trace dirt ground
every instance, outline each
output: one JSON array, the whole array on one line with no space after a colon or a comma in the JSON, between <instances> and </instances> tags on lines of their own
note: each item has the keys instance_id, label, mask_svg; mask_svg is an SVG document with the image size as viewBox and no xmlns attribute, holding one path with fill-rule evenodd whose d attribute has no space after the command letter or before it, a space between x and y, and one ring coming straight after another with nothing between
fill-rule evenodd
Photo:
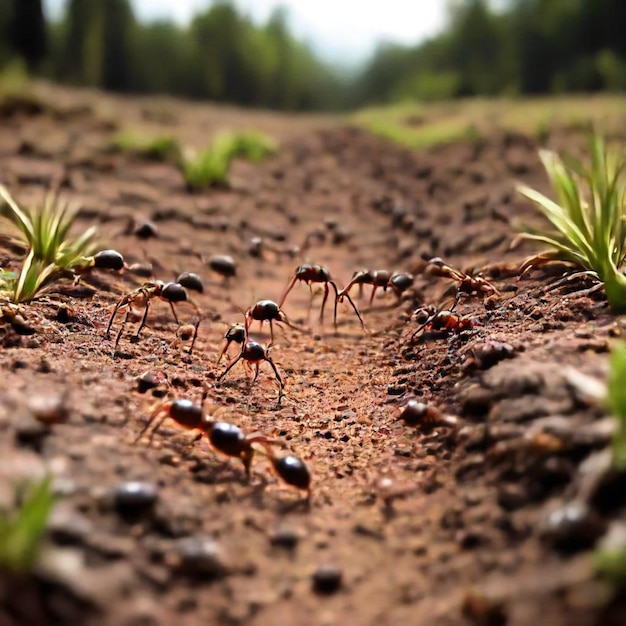
<instances>
[{"instance_id":1,"label":"dirt ground","mask_svg":"<svg viewBox=\"0 0 626 626\"><path fill-rule=\"evenodd\" d=\"M247 625L578 625L626 623L626 604L593 574L592 548L624 503L623 483L611 491L594 479L593 465L610 442L610 421L587 392L587 376L605 378L611 338L622 335L622 322L611 315L601 294L568 295L589 285L578 282L548 289L561 270L515 277L503 264L518 264L531 248L510 249L515 218L532 218L532 210L512 192L516 179L546 189L535 140L512 134L493 135L479 142L412 153L338 122L229 111L194 105L160 104L157 111L144 100L111 99L104 115L95 95L53 90L45 111L7 112L0 122L0 178L25 204L40 199L47 186L60 181L67 196L82 202L81 226L96 223L103 246L118 249L129 263L152 264L154 278L169 282L184 270L200 275L205 293L192 296L203 314L194 354L175 342L177 328L167 304L155 300L139 342L130 340L140 318L131 318L114 355L113 342L123 316L117 317L110 339L104 333L115 302L146 280L130 272L119 275L98 271L84 278L85 288L61 290L25 307L24 315L35 334L20 335L8 324L1 332L0 476L15 478L53 472L58 495L40 567L30 578L3 581L0 597L0 624ZM228 324L243 321L243 312L261 298L279 301L296 267L305 261L327 266L340 290L359 269L411 272L416 281L400 300L382 289L369 307L370 286L351 292L366 324L365 333L347 302L339 304L337 332L328 305L323 326L318 320L322 294L314 288L310 315L308 287L298 281L282 307L296 329L277 323L271 355L285 383L285 397L277 404L277 382L266 362L253 386L239 364L219 383L227 359L216 365ZM143 120L153 128L197 141L224 126L265 129L281 140L279 153L261 165L234 164L231 188L189 194L177 167L110 153L106 148L117 130L136 126ZM283 440L286 449L305 461L313 476L311 502L269 473L268 461L258 453L249 483L239 462L217 455L202 441L188 448L192 435L167 421L151 442L134 442L154 406L170 397L198 401L206 390L210 413L245 430ZM463 270L485 269L501 296L463 298L456 311L472 326L460 333L428 330L412 338L419 325L410 313L419 307L449 301L451 281L425 272L425 259L436 256ZM451 417L427 428L399 420L402 406L414 398ZM234 257L238 275L226 282L206 264L215 253ZM58 423L47 427L36 419L45 397L63 403ZM581 136L563 129L549 137L551 146L577 148ZM133 231L147 219L157 225L157 237L142 240ZM149 372L161 385L140 394L137 377ZM20 261L14 249L1 249L2 267L16 267ZM183 323L196 322L194 310L183 302L177 309ZM253 324L250 337L267 345L270 333Z\"/></svg>"}]
</instances>

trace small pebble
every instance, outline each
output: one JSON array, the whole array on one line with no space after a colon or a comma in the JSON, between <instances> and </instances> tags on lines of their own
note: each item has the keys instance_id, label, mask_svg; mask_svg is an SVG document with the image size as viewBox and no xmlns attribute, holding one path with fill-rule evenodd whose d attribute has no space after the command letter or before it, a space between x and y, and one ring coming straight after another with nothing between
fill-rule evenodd
<instances>
[{"instance_id":1,"label":"small pebble","mask_svg":"<svg viewBox=\"0 0 626 626\"><path fill-rule=\"evenodd\" d=\"M213 538L202 536L192 536L180 539L175 542L175 549L176 569L181 573L194 578L209 579L223 578L228 572L228 568L225 563L223 552L220 546Z\"/></svg>"},{"instance_id":2,"label":"small pebble","mask_svg":"<svg viewBox=\"0 0 626 626\"><path fill-rule=\"evenodd\" d=\"M153 222L146 221L139 224L135 229L133 234L140 239L146 239L156 237L158 236L158 231L157 227Z\"/></svg>"},{"instance_id":3,"label":"small pebble","mask_svg":"<svg viewBox=\"0 0 626 626\"><path fill-rule=\"evenodd\" d=\"M272 546L281 547L292 551L297 545L299 541L298 533L293 529L289 527L279 527L270 535L269 539Z\"/></svg>"},{"instance_id":4,"label":"small pebble","mask_svg":"<svg viewBox=\"0 0 626 626\"><path fill-rule=\"evenodd\" d=\"M322 564L314 571L312 578L313 590L319 594L329 595L335 593L341 588L343 580L343 571L336 566L331 564Z\"/></svg>"},{"instance_id":5,"label":"small pebble","mask_svg":"<svg viewBox=\"0 0 626 626\"><path fill-rule=\"evenodd\" d=\"M143 394L152 389L158 387L159 383L151 372L146 372L135 379L136 383L136 389L138 393Z\"/></svg>"},{"instance_id":6,"label":"small pebble","mask_svg":"<svg viewBox=\"0 0 626 626\"><path fill-rule=\"evenodd\" d=\"M153 483L137 481L129 481L121 483L114 489L113 496L113 503L116 510L122 514L136 514L145 512L151 509L154 505L158 498L158 491L156 487Z\"/></svg>"},{"instance_id":7,"label":"small pebble","mask_svg":"<svg viewBox=\"0 0 626 626\"><path fill-rule=\"evenodd\" d=\"M603 533L606 529L606 524L584 502L572 501L550 512L544 519L540 527L540 534L543 540L552 546L557 551L570 553L590 548Z\"/></svg>"}]
</instances>

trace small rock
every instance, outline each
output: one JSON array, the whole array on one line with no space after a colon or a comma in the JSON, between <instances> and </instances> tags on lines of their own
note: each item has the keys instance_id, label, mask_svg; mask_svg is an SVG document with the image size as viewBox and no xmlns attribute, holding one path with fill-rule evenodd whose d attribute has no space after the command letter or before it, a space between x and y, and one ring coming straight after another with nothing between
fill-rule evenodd
<instances>
[{"instance_id":1,"label":"small rock","mask_svg":"<svg viewBox=\"0 0 626 626\"><path fill-rule=\"evenodd\" d=\"M128 481L120 484L114 489L113 496L113 504L115 509L121 514L140 514L152 509L158 497L158 491L154 483L135 481Z\"/></svg>"},{"instance_id":2,"label":"small rock","mask_svg":"<svg viewBox=\"0 0 626 626\"><path fill-rule=\"evenodd\" d=\"M37 452L40 452L45 438L52 433L48 425L35 419L30 415L27 414L17 422L15 432L16 441L21 446L30 448Z\"/></svg>"},{"instance_id":3,"label":"small rock","mask_svg":"<svg viewBox=\"0 0 626 626\"><path fill-rule=\"evenodd\" d=\"M270 536L269 539L271 546L281 547L292 551L297 545L300 539L298 533L292 528L285 526L277 528Z\"/></svg>"},{"instance_id":4,"label":"small rock","mask_svg":"<svg viewBox=\"0 0 626 626\"><path fill-rule=\"evenodd\" d=\"M174 558L177 571L192 578L209 579L222 578L228 574L228 568L225 562L223 552L220 546L213 538L204 536L192 536L176 540Z\"/></svg>"},{"instance_id":5,"label":"small rock","mask_svg":"<svg viewBox=\"0 0 626 626\"><path fill-rule=\"evenodd\" d=\"M146 239L156 237L158 236L158 228L154 223L147 221L141 223L135 228L134 232L134 236L140 239Z\"/></svg>"},{"instance_id":6,"label":"small rock","mask_svg":"<svg viewBox=\"0 0 626 626\"><path fill-rule=\"evenodd\" d=\"M343 573L341 569L334 565L330 564L322 564L314 571L312 578L313 589L317 594L329 595L335 593L341 588L343 580Z\"/></svg>"},{"instance_id":7,"label":"small rock","mask_svg":"<svg viewBox=\"0 0 626 626\"><path fill-rule=\"evenodd\" d=\"M154 374L150 372L146 372L135 378L136 385L136 389L138 393L143 394L152 389L158 387L161 381L157 380Z\"/></svg>"},{"instance_id":8,"label":"small rock","mask_svg":"<svg viewBox=\"0 0 626 626\"><path fill-rule=\"evenodd\" d=\"M543 540L552 546L557 551L570 553L590 548L604 532L607 525L583 502L573 501L550 512L541 523L540 534Z\"/></svg>"}]
</instances>

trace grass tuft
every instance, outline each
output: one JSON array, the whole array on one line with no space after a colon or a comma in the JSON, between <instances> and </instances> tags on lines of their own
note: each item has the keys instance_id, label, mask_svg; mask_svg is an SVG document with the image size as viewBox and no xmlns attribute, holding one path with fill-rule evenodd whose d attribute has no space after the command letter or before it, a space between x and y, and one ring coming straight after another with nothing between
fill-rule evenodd
<instances>
[{"instance_id":1,"label":"grass tuft","mask_svg":"<svg viewBox=\"0 0 626 626\"><path fill-rule=\"evenodd\" d=\"M528 228L517 238L536 241L546 245L547 250L528 259L521 269L553 261L567 262L603 283L610 307L616 313L626 313L626 278L621 270L624 260L626 237L626 152L622 147L609 150L601 136L593 133L589 140L589 166L571 158L565 160L554 152L542 149L539 153L557 200L553 200L526 185L519 185L516 190L531 201L552 226L552 231Z\"/></svg>"},{"instance_id":2,"label":"grass tuft","mask_svg":"<svg viewBox=\"0 0 626 626\"><path fill-rule=\"evenodd\" d=\"M167 135L163 135L150 138L133 132L125 131L116 135L111 142L111 149L117 152L122 152L151 160L163 162L170 161L178 161L180 158L180 148L176 139Z\"/></svg>"},{"instance_id":3,"label":"grass tuft","mask_svg":"<svg viewBox=\"0 0 626 626\"><path fill-rule=\"evenodd\" d=\"M227 187L230 165L234 159L239 158L258 163L275 152L276 144L272 139L260 132L250 131L232 134L228 133L218 136L209 147L197 153L189 152L183 158L180 165L189 189L197 191L211 187Z\"/></svg>"},{"instance_id":4,"label":"grass tuft","mask_svg":"<svg viewBox=\"0 0 626 626\"><path fill-rule=\"evenodd\" d=\"M27 211L19 206L4 186L0 185L0 214L12 222L19 232L29 250L18 276L8 272L0 275L0 291L4 292L12 302L25 302L33 299L46 286L53 282L64 273L80 266L84 266L89 255L93 253L96 229L92 226L74 238L69 234L79 210L78 205L62 200L56 192L48 193L42 206Z\"/></svg>"},{"instance_id":5,"label":"grass tuft","mask_svg":"<svg viewBox=\"0 0 626 626\"><path fill-rule=\"evenodd\" d=\"M51 488L52 477L48 476L39 482L29 485L22 485L16 489L18 504L17 510L13 512L0 509L0 571L15 573L24 573L30 571L36 563L42 538L54 503L54 495Z\"/></svg>"}]
</instances>

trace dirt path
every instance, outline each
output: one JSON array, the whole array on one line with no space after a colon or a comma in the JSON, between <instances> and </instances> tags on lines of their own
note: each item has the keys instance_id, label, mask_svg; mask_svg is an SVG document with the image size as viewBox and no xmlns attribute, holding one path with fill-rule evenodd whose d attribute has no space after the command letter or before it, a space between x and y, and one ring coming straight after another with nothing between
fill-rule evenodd
<instances>
[{"instance_id":1,"label":"dirt path","mask_svg":"<svg viewBox=\"0 0 626 626\"><path fill-rule=\"evenodd\" d=\"M462 269L522 259L525 251L510 251L511 220L526 210L511 194L514 178L542 185L535 145L521 136L495 137L483 143L411 154L354 129L335 127L295 136L287 131L279 154L259 167L236 163L231 189L190 195L174 166L137 161L103 151L114 130L88 113L63 119L11 117L0 125L2 176L20 199L35 198L54 178L63 177L68 195L84 201L84 222L98 222L103 241L123 253L128 263L152 263L156 279L173 280L182 270L200 274L206 291L194 298L205 316L194 356L173 344L176 328L166 303L155 303L140 342L130 342L130 323L115 358L104 332L114 302L141 282L136 276L94 275L95 295L85 299L52 298L33 305L28 316L38 333L24 338L5 328L1 355L3 404L0 414L2 472L36 474L47 468L57 475L60 498L52 521L50 566L37 587L24 585L22 600L3 598L0 623L368 625L373 624L606 624L624 615L593 576L588 548L604 529L606 518L585 512L584 529L563 528L545 516L579 493L579 462L609 441L598 410L578 393L564 365L603 376L610 337L621 333L602 300L544 291L544 282L493 277L503 296L486 309L480 298L462 302L458 312L472 319L473 329L461 334L428 333L418 341L409 340L418 323L406 319L418 305L439 302L449 282L424 273L424 258L439 256ZM309 317L309 289L298 282L284 304L285 315L302 331L278 325L271 355L285 381L285 397L278 406L276 381L266 363L252 388L238 365L220 385L216 363L227 324L243 320L242 311L260 299L279 300L298 263L326 265L341 288L357 269L394 270L414 273L416 283L399 306L391 293L380 293L372 307L353 290L368 330L364 333L347 303L340 304L338 332L333 333L331 305L322 328L316 320L322 296L316 292ZM138 393L135 378L147 372L170 381L169 396L198 400L205 389L213 413L245 430L282 438L314 473L311 505L275 480L262 458L255 459L252 480L247 484L240 464L215 455L202 443L186 451L187 434L171 425L161 427L152 447L132 444L157 399ZM460 428L436 428L424 434L398 420L399 407L414 397L460 419ZM44 431L32 425L26 400L68 388L69 421ZM212 254L230 254L237 262L237 276L226 283L205 264ZM158 238L139 240L131 231L144 219L156 223ZM189 121L173 109L169 127L191 136ZM123 491L130 480L145 482L138 496ZM69 302L69 321L58 321L60 301ZM194 312L183 304L178 312L192 323ZM270 337L253 326L253 338L266 343ZM128 119L136 119L138 105L128 101ZM251 246L254 236L264 240L259 255ZM7 251L2 264L10 266L16 258ZM554 136L555 144L570 142L569 136Z\"/></svg>"}]
</instances>

